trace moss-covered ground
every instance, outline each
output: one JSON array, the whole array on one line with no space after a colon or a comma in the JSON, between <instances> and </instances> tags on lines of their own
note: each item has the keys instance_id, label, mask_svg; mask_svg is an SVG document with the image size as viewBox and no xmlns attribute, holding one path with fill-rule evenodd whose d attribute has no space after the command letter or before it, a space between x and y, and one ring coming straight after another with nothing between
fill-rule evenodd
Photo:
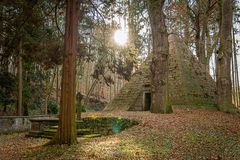
<instances>
[{"instance_id":1,"label":"moss-covered ground","mask_svg":"<svg viewBox=\"0 0 240 160\"><path fill-rule=\"evenodd\" d=\"M122 131L139 123L135 120L126 118L118 117L101 117L89 116L91 117L86 117L76 123L77 129L77 136L83 138L91 138L96 137L103 136L120 133ZM28 137L43 138L47 138L51 139L56 135L58 127L58 125L54 125L56 126L50 126L42 131L34 132L36 131L30 131L27 135Z\"/></svg>"},{"instance_id":2,"label":"moss-covered ground","mask_svg":"<svg viewBox=\"0 0 240 160\"><path fill-rule=\"evenodd\" d=\"M159 114L152 114L149 112L106 112L84 113L83 116L101 117L102 116L113 116L130 118L139 121L139 124L123 131L117 134L85 139L79 138L77 145L70 146L64 145L44 146L49 140L47 139L35 138L26 138L25 133L9 134L0 135L0 159L81 159L85 160L104 159L108 160L115 159L131 159L145 159L153 160L162 159L190 159L229 159L236 160L240 159L240 118L235 115L223 113L215 110L197 109L175 109L174 113L165 115Z\"/></svg>"}]
</instances>

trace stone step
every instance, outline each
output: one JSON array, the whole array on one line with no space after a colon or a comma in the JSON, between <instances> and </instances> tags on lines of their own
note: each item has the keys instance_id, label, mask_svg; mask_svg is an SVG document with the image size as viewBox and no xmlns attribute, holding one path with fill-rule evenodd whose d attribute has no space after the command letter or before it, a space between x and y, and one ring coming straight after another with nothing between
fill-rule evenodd
<instances>
[{"instance_id":1,"label":"stone step","mask_svg":"<svg viewBox=\"0 0 240 160\"><path fill-rule=\"evenodd\" d=\"M52 139L53 137L54 136L45 135L41 135L41 139L42 138Z\"/></svg>"},{"instance_id":2,"label":"stone step","mask_svg":"<svg viewBox=\"0 0 240 160\"><path fill-rule=\"evenodd\" d=\"M86 134L88 135L84 135L80 138L85 139L92 138L99 137L102 135L100 134Z\"/></svg>"},{"instance_id":3,"label":"stone step","mask_svg":"<svg viewBox=\"0 0 240 160\"><path fill-rule=\"evenodd\" d=\"M53 136L57 133L57 129L47 128L49 129L45 129L43 132L39 133L40 135L47 136ZM77 135L85 135L90 134L91 130L89 129L77 129Z\"/></svg>"},{"instance_id":4,"label":"stone step","mask_svg":"<svg viewBox=\"0 0 240 160\"><path fill-rule=\"evenodd\" d=\"M58 125L54 126L50 126L49 129L58 129Z\"/></svg>"},{"instance_id":5,"label":"stone step","mask_svg":"<svg viewBox=\"0 0 240 160\"><path fill-rule=\"evenodd\" d=\"M26 137L41 137L42 132L40 131L32 131L28 132L28 134L26 134Z\"/></svg>"},{"instance_id":6,"label":"stone step","mask_svg":"<svg viewBox=\"0 0 240 160\"><path fill-rule=\"evenodd\" d=\"M51 129L49 128L44 130L42 135L47 136L53 136L57 133L57 129Z\"/></svg>"},{"instance_id":7,"label":"stone step","mask_svg":"<svg viewBox=\"0 0 240 160\"><path fill-rule=\"evenodd\" d=\"M91 130L89 129L77 129L77 135L86 135L91 133Z\"/></svg>"}]
</instances>

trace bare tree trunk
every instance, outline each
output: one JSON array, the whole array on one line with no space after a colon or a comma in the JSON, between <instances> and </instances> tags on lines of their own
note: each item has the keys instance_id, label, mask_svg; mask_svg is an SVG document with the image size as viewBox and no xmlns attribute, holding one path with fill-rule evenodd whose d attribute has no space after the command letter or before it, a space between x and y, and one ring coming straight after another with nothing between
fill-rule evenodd
<instances>
[{"instance_id":1,"label":"bare tree trunk","mask_svg":"<svg viewBox=\"0 0 240 160\"><path fill-rule=\"evenodd\" d=\"M234 57L233 55L231 61L232 71L231 69L232 73L231 71L232 81L232 97L233 105L236 105L236 99L235 95L236 97L235 88L235 70L234 66L235 68L234 63ZM234 54L233 52L232 54Z\"/></svg>"},{"instance_id":2,"label":"bare tree trunk","mask_svg":"<svg viewBox=\"0 0 240 160\"><path fill-rule=\"evenodd\" d=\"M209 72L209 59L206 50L207 47L205 46L205 42L207 42L207 37L208 39L206 32L207 34L208 26L208 17L206 13L205 13L203 17L202 31L200 43L200 49L201 47L200 53L201 51L200 56L201 54L200 59L200 61L204 66L206 72L206 76L208 76Z\"/></svg>"},{"instance_id":3,"label":"bare tree trunk","mask_svg":"<svg viewBox=\"0 0 240 160\"><path fill-rule=\"evenodd\" d=\"M210 73L210 67L209 65L210 59L213 54L213 50L214 50L216 46L214 46L216 45L211 46L211 39L209 33L209 31L207 31L206 36L206 64L205 68L206 74L206 78ZM215 44L215 42L213 43Z\"/></svg>"},{"instance_id":4,"label":"bare tree trunk","mask_svg":"<svg viewBox=\"0 0 240 160\"><path fill-rule=\"evenodd\" d=\"M52 92L55 79L56 75L56 70L55 68L53 75L52 79L51 79L50 83L47 87L46 91L45 104L45 115L49 114L48 113L48 102Z\"/></svg>"},{"instance_id":5,"label":"bare tree trunk","mask_svg":"<svg viewBox=\"0 0 240 160\"><path fill-rule=\"evenodd\" d=\"M90 72L89 74L90 70L89 72L90 64L90 62L87 62L86 69L86 74L84 75L86 79L84 80L86 80L85 83L86 83L85 86L85 94L87 94L89 89L90 83Z\"/></svg>"},{"instance_id":6,"label":"bare tree trunk","mask_svg":"<svg viewBox=\"0 0 240 160\"><path fill-rule=\"evenodd\" d=\"M86 105L89 103L89 99L95 88L97 84L97 79L95 79L91 85L89 89L86 94L86 96L83 104Z\"/></svg>"},{"instance_id":7,"label":"bare tree trunk","mask_svg":"<svg viewBox=\"0 0 240 160\"><path fill-rule=\"evenodd\" d=\"M58 99L59 95L59 68L57 65L57 69L56 73L57 71L56 76L57 76L56 79L56 103L59 104L59 97Z\"/></svg>"},{"instance_id":8,"label":"bare tree trunk","mask_svg":"<svg viewBox=\"0 0 240 160\"><path fill-rule=\"evenodd\" d=\"M149 0L149 12L151 28L152 32L153 46L153 55L151 67L152 77L152 97L151 112L156 113L168 113L172 112L172 108L170 104L169 105L168 94L168 65L169 49L168 36L165 24L165 16L163 12L163 8L165 0Z\"/></svg>"},{"instance_id":9,"label":"bare tree trunk","mask_svg":"<svg viewBox=\"0 0 240 160\"><path fill-rule=\"evenodd\" d=\"M217 100L219 109L223 111L229 111L233 105L232 102L232 93L231 72L231 67L232 47L232 38L231 33L232 29L233 5L233 1L231 0L220 0L221 8L221 12L220 33L220 47L218 52L217 61L217 88L218 96Z\"/></svg>"},{"instance_id":10,"label":"bare tree trunk","mask_svg":"<svg viewBox=\"0 0 240 160\"><path fill-rule=\"evenodd\" d=\"M235 69L232 69L236 72L232 73L236 76L234 76L234 80L233 80L235 83L234 89L235 93L235 103L236 107L240 107L240 99L239 84L239 78L238 69L237 54L236 46L235 35L234 30L232 31L233 37L233 50L234 50L233 54L233 58L234 62L233 60L234 67L233 68Z\"/></svg>"},{"instance_id":11,"label":"bare tree trunk","mask_svg":"<svg viewBox=\"0 0 240 160\"><path fill-rule=\"evenodd\" d=\"M66 20L65 29L64 50L64 54L63 71L62 76L61 99L61 105L59 119L59 125L57 137L56 142L59 144L73 144L77 142L76 135L76 109L75 104L76 74L76 50L78 30L78 17L79 13L80 1L76 0L66 0Z\"/></svg>"},{"instance_id":12,"label":"bare tree trunk","mask_svg":"<svg viewBox=\"0 0 240 160\"><path fill-rule=\"evenodd\" d=\"M202 57L201 52L201 30L200 23L200 19L199 15L196 15L195 20L194 27L196 32L195 39L196 50L196 54L200 62L202 61L201 58Z\"/></svg>"},{"instance_id":13,"label":"bare tree trunk","mask_svg":"<svg viewBox=\"0 0 240 160\"><path fill-rule=\"evenodd\" d=\"M109 87L109 101L113 100L112 99L112 84L110 84Z\"/></svg>"},{"instance_id":14,"label":"bare tree trunk","mask_svg":"<svg viewBox=\"0 0 240 160\"><path fill-rule=\"evenodd\" d=\"M22 41L20 41L19 48L18 63L18 90L17 105L17 115L19 116L23 115L23 108L22 106L23 102L23 75L22 77L23 72L22 63L22 56L21 58L22 54L21 56L22 52Z\"/></svg>"},{"instance_id":15,"label":"bare tree trunk","mask_svg":"<svg viewBox=\"0 0 240 160\"><path fill-rule=\"evenodd\" d=\"M117 86L117 80L116 73L113 74L114 79L113 90L114 94L113 92L113 97L115 98L117 93L117 89L116 84Z\"/></svg>"}]
</instances>

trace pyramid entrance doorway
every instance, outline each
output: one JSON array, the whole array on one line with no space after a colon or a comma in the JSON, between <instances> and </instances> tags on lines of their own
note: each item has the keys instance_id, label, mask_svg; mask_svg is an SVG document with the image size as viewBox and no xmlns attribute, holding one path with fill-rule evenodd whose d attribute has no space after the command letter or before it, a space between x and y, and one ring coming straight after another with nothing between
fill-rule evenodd
<instances>
[{"instance_id":1,"label":"pyramid entrance doorway","mask_svg":"<svg viewBox=\"0 0 240 160\"><path fill-rule=\"evenodd\" d=\"M151 107L151 93L149 92L144 92L143 95L143 111L149 111Z\"/></svg>"},{"instance_id":2,"label":"pyramid entrance doorway","mask_svg":"<svg viewBox=\"0 0 240 160\"><path fill-rule=\"evenodd\" d=\"M151 86L149 82L143 85L143 102L142 106L143 106L142 110L145 111L149 111L151 108L151 87L150 89Z\"/></svg>"}]
</instances>

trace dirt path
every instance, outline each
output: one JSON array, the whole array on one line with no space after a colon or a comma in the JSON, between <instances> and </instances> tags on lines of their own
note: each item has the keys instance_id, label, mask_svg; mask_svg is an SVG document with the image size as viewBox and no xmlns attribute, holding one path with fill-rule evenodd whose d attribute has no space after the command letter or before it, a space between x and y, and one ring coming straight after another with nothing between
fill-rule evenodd
<instances>
[{"instance_id":1,"label":"dirt path","mask_svg":"<svg viewBox=\"0 0 240 160\"><path fill-rule=\"evenodd\" d=\"M25 133L8 135L0 135L0 159L108 159L178 159L240 159L240 118L233 115L222 113L217 111L205 110L184 110L178 109L172 114L165 115L159 114L152 114L148 112L110 112L86 113L82 116L120 116L135 119L141 122L140 124L115 135L84 140L79 140L78 144L70 147L66 146L41 146L49 140L43 139L32 139L23 137Z\"/></svg>"}]
</instances>

